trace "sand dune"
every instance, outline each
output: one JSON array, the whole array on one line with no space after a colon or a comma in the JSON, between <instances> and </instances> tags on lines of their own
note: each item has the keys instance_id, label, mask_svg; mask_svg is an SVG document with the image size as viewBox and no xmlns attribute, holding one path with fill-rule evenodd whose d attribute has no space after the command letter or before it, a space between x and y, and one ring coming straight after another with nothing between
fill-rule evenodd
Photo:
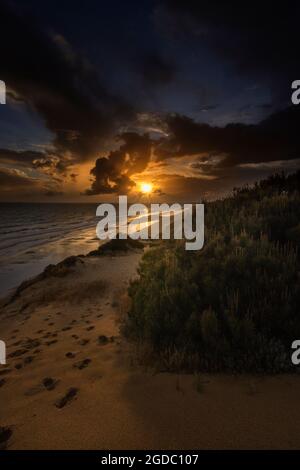
<instances>
[{"instance_id":1,"label":"sand dune","mask_svg":"<svg viewBox=\"0 0 300 470\"><path fill-rule=\"evenodd\" d=\"M53 275L42 277L27 286L7 305L1 308L1 337L7 344L7 365L0 368L0 447L11 449L92 449L259 448L300 448L300 412L299 408L300 378L296 376L256 377L245 376L237 377L218 375L179 375L146 370L137 363L134 350L119 334L119 317L129 280L135 276L141 252L132 250L123 254L79 258Z\"/></svg>"}]
</instances>

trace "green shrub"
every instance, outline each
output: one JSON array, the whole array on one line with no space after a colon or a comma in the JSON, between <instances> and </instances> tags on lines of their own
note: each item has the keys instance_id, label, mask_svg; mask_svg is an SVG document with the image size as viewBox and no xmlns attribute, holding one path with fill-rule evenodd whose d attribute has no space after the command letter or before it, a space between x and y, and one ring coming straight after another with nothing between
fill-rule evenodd
<instances>
[{"instance_id":1,"label":"green shrub","mask_svg":"<svg viewBox=\"0 0 300 470\"><path fill-rule=\"evenodd\" d=\"M185 251L183 242L163 243L145 253L139 268L139 279L132 283L129 290L132 304L124 325L124 333L132 340L151 348L154 360L161 360L168 369L203 370L214 371L219 370L269 372L285 371L291 369L290 352L291 342L300 336L300 318L298 307L300 303L299 238L300 203L299 188L299 174L288 177L273 177L250 188L235 191L231 198L208 204L206 210L206 241L203 249L197 252Z\"/></svg>"}]
</instances>

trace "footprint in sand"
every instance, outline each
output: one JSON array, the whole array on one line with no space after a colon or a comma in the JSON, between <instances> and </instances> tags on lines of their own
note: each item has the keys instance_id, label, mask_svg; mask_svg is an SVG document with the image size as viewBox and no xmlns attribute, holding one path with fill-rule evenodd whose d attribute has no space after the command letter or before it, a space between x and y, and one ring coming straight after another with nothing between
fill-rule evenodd
<instances>
[{"instance_id":1,"label":"footprint in sand","mask_svg":"<svg viewBox=\"0 0 300 470\"><path fill-rule=\"evenodd\" d=\"M27 338L23 343L22 345L28 350L31 350L37 348L41 344L39 340L34 338L35 339L29 338Z\"/></svg>"},{"instance_id":2,"label":"footprint in sand","mask_svg":"<svg viewBox=\"0 0 300 470\"><path fill-rule=\"evenodd\" d=\"M40 348L36 349L33 351L33 354L37 354L43 351L41 350L43 349L38 349Z\"/></svg>"},{"instance_id":3,"label":"footprint in sand","mask_svg":"<svg viewBox=\"0 0 300 470\"><path fill-rule=\"evenodd\" d=\"M73 367L78 369L81 370L85 368L90 364L91 360L92 359L87 358L79 362L74 364Z\"/></svg>"},{"instance_id":4,"label":"footprint in sand","mask_svg":"<svg viewBox=\"0 0 300 470\"><path fill-rule=\"evenodd\" d=\"M50 377L47 377L43 379L42 383L45 388L49 391L51 391L55 389L55 388L59 382L59 380L54 379Z\"/></svg>"},{"instance_id":5,"label":"footprint in sand","mask_svg":"<svg viewBox=\"0 0 300 470\"><path fill-rule=\"evenodd\" d=\"M90 342L90 340L88 339L83 339L79 341L79 345L84 346Z\"/></svg>"},{"instance_id":6,"label":"footprint in sand","mask_svg":"<svg viewBox=\"0 0 300 470\"><path fill-rule=\"evenodd\" d=\"M72 329L72 327L67 326L61 329L63 330L60 331L68 331Z\"/></svg>"},{"instance_id":7,"label":"footprint in sand","mask_svg":"<svg viewBox=\"0 0 300 470\"><path fill-rule=\"evenodd\" d=\"M13 432L11 428L7 427L1 427L0 425L0 450L5 450L7 447L8 442L11 437Z\"/></svg>"},{"instance_id":8,"label":"footprint in sand","mask_svg":"<svg viewBox=\"0 0 300 470\"><path fill-rule=\"evenodd\" d=\"M103 335L100 335L98 338L98 342L100 345L104 345L108 344L109 340L107 336Z\"/></svg>"},{"instance_id":9,"label":"footprint in sand","mask_svg":"<svg viewBox=\"0 0 300 470\"><path fill-rule=\"evenodd\" d=\"M14 365L15 369L19 370L23 368L25 366L33 362L34 358L35 360L34 356L28 356L24 358L23 362L20 362Z\"/></svg>"},{"instance_id":10,"label":"footprint in sand","mask_svg":"<svg viewBox=\"0 0 300 470\"><path fill-rule=\"evenodd\" d=\"M50 346L58 342L58 340L53 340L45 342L46 345L49 346Z\"/></svg>"},{"instance_id":11,"label":"footprint in sand","mask_svg":"<svg viewBox=\"0 0 300 470\"><path fill-rule=\"evenodd\" d=\"M73 387L69 389L64 396L60 398L55 402L55 406L60 409L62 408L70 402L75 398L79 390L78 388Z\"/></svg>"},{"instance_id":12,"label":"footprint in sand","mask_svg":"<svg viewBox=\"0 0 300 470\"><path fill-rule=\"evenodd\" d=\"M81 316L82 320L83 320L89 317L90 315L91 314L86 314ZM90 320L85 320L87 322Z\"/></svg>"},{"instance_id":13,"label":"footprint in sand","mask_svg":"<svg viewBox=\"0 0 300 470\"><path fill-rule=\"evenodd\" d=\"M45 390L50 391L54 390L59 382L59 380L54 379L50 377L47 377L43 379L41 383L32 387L25 392L25 396L33 396L43 392Z\"/></svg>"},{"instance_id":14,"label":"footprint in sand","mask_svg":"<svg viewBox=\"0 0 300 470\"><path fill-rule=\"evenodd\" d=\"M68 358L75 358L76 354L72 352L68 352L64 355Z\"/></svg>"},{"instance_id":15,"label":"footprint in sand","mask_svg":"<svg viewBox=\"0 0 300 470\"><path fill-rule=\"evenodd\" d=\"M75 334L72 334L72 338L77 339L79 338L79 336Z\"/></svg>"},{"instance_id":16,"label":"footprint in sand","mask_svg":"<svg viewBox=\"0 0 300 470\"><path fill-rule=\"evenodd\" d=\"M92 326L90 326L86 328L86 331L90 331L94 329L96 327Z\"/></svg>"},{"instance_id":17,"label":"footprint in sand","mask_svg":"<svg viewBox=\"0 0 300 470\"><path fill-rule=\"evenodd\" d=\"M9 358L19 357L27 353L28 351L27 349L23 348L22 349L18 349L9 354L8 357Z\"/></svg>"}]
</instances>

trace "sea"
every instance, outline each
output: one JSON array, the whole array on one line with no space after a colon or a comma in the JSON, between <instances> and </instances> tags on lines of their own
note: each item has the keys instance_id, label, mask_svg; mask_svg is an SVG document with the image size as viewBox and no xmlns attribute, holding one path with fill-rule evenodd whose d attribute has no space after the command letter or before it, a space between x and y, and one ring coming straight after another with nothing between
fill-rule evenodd
<instances>
[{"instance_id":1,"label":"sea","mask_svg":"<svg viewBox=\"0 0 300 470\"><path fill-rule=\"evenodd\" d=\"M70 255L86 254L99 246L100 241L96 235L96 226L99 219L96 215L97 204L67 203L0 203L0 298L7 294L24 280L39 274L47 265L57 263Z\"/></svg>"}]
</instances>

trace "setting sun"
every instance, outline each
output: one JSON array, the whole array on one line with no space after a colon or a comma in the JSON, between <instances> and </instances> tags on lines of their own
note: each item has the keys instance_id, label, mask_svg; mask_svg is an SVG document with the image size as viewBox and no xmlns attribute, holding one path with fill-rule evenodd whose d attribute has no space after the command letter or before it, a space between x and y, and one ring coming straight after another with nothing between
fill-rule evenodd
<instances>
[{"instance_id":1,"label":"setting sun","mask_svg":"<svg viewBox=\"0 0 300 470\"><path fill-rule=\"evenodd\" d=\"M151 183L141 183L140 188L142 193L148 194L151 193L152 189L152 187L153 187Z\"/></svg>"}]
</instances>

